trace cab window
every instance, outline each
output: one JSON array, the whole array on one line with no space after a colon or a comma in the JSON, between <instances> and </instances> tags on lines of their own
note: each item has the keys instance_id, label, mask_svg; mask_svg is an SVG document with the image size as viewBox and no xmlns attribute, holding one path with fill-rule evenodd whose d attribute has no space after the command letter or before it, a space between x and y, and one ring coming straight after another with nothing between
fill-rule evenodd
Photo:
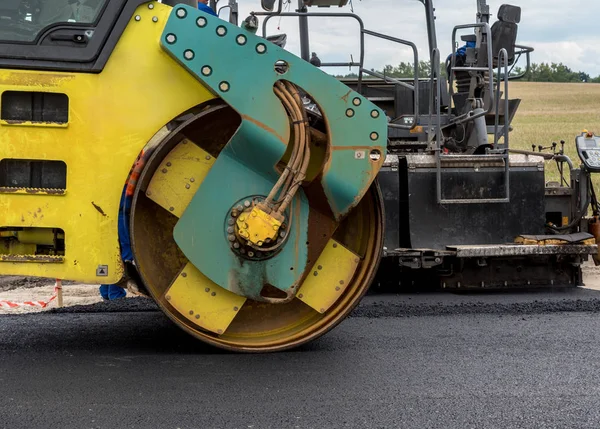
<instances>
[{"instance_id":1,"label":"cab window","mask_svg":"<svg viewBox=\"0 0 600 429\"><path fill-rule=\"evenodd\" d=\"M68 23L91 24L95 23L108 0L0 0L0 42L34 42L44 28L57 24Z\"/></svg>"}]
</instances>

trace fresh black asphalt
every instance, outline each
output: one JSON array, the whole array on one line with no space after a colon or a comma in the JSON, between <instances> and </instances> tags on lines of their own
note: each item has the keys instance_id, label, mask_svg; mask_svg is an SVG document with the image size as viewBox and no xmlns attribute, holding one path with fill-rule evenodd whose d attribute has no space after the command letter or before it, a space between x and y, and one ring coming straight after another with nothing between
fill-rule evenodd
<instances>
[{"instance_id":1,"label":"fresh black asphalt","mask_svg":"<svg viewBox=\"0 0 600 429\"><path fill-rule=\"evenodd\" d=\"M368 296L346 321L317 341L293 351L262 355L249 355L224 352L195 341L170 323L149 300L137 299L50 311L42 314L0 316L0 427L5 428L430 428L599 428L600 420L600 292L579 290L553 293L543 292L520 294L409 294L394 296Z\"/></svg>"}]
</instances>

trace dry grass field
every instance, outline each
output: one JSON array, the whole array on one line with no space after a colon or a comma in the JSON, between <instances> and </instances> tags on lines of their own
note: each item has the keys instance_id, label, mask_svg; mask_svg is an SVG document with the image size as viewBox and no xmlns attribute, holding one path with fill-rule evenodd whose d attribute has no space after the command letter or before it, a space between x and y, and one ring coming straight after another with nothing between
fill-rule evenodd
<instances>
[{"instance_id":1,"label":"dry grass field","mask_svg":"<svg viewBox=\"0 0 600 429\"><path fill-rule=\"evenodd\" d=\"M573 161L576 166L580 164L575 147L575 137L584 129L590 130L600 134L600 84L541 83L525 82L512 82L509 88L509 97L522 99L520 107L513 121L513 131L510 136L510 147L520 149L531 150L531 144L549 146L554 141L560 144L560 139L565 141L565 152ZM554 162L548 162L547 167L547 180L558 180L558 175Z\"/></svg>"}]
</instances>

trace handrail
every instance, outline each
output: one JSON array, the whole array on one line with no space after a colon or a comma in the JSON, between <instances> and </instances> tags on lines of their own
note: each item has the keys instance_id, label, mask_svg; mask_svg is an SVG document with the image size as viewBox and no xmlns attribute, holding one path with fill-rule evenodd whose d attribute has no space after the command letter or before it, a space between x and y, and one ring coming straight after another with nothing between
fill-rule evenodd
<instances>
[{"instance_id":1,"label":"handrail","mask_svg":"<svg viewBox=\"0 0 600 429\"><path fill-rule=\"evenodd\" d=\"M513 66L509 72L509 75L511 70L517 63L522 54L526 55L527 66L524 72L518 75L514 76L509 76L509 80L517 80L522 78L528 74L531 68L531 60L530 53L534 51L534 48L521 45L515 45L515 49L516 48L521 50L515 52L515 56L517 57L514 62Z\"/></svg>"},{"instance_id":2,"label":"handrail","mask_svg":"<svg viewBox=\"0 0 600 429\"><path fill-rule=\"evenodd\" d=\"M454 81L453 70L455 70L456 38L457 31L461 29L478 28L485 28L488 60L488 68L483 70L489 72L489 87L490 101L488 109L472 116L471 111L452 120L449 125L453 125L476 119L482 116L489 114L494 105L493 72L493 61L491 31L488 23L482 22L483 23L468 24L456 26L454 27L452 35L452 46L451 67L449 75L449 89L451 99L454 94L454 90L453 85ZM465 68L461 67L461 69L473 70L482 68Z\"/></svg>"},{"instance_id":3,"label":"handrail","mask_svg":"<svg viewBox=\"0 0 600 429\"><path fill-rule=\"evenodd\" d=\"M360 53L359 64L361 64L359 71L359 76L357 88L357 92L362 93L362 65L364 65L364 23L358 15L352 13L332 12L321 12L317 13L311 12L283 12L275 14L271 13L267 15L263 21L262 30L262 37L266 39L267 24L272 17L300 17L304 16L308 17L312 16L327 17L344 17L354 19L358 22L360 29ZM343 65L349 65L348 63Z\"/></svg>"},{"instance_id":4,"label":"handrail","mask_svg":"<svg viewBox=\"0 0 600 429\"><path fill-rule=\"evenodd\" d=\"M492 59L491 40L489 36L489 27L485 22L473 25L457 26L453 32L452 66L450 76L450 91L453 96L453 74L455 58L455 46L456 30L462 28L486 27L487 32L488 58L488 68L477 67L471 68L463 66L459 69L489 71L490 97L490 104L487 112L469 116L468 119L474 119L489 113L493 107L495 112L494 145L498 143L499 114L500 98L500 81L499 76L501 62L504 69L504 75L503 79L505 90L505 103L504 139L502 153L494 158L504 160L504 180L505 198L444 199L442 195L442 171L441 164L443 158L468 161L473 159L473 156L461 156L461 155L442 157L439 139L436 140L435 156L436 160L436 187L438 204L477 204L510 203L510 166L509 143L507 118L509 106L508 97L508 54L506 48L499 51L498 79L495 92L493 86L495 82L494 69ZM476 155L477 159L483 160L493 158L493 155ZM461 122L452 122L456 124Z\"/></svg>"},{"instance_id":5,"label":"handrail","mask_svg":"<svg viewBox=\"0 0 600 429\"><path fill-rule=\"evenodd\" d=\"M269 14L263 21L262 30L263 38L266 38L267 24L272 17L299 17L303 16L310 17L342 17L354 19L358 22L360 30L360 54L358 63L353 61L346 63L342 62L322 63L321 67L359 66L357 92L362 93L362 87L363 75L365 74L382 79L387 83L394 83L402 86L414 92L413 108L414 110L412 125L390 124L391 127L403 129L412 130L418 126L419 112L419 58L417 46L412 42L365 29L363 21L358 15L350 13L324 12L281 12L283 13ZM414 72L413 85L406 83L394 78L388 77L383 74L365 69L364 66L365 50L364 46L365 35L379 38L408 46L413 50Z\"/></svg>"},{"instance_id":6,"label":"handrail","mask_svg":"<svg viewBox=\"0 0 600 429\"><path fill-rule=\"evenodd\" d=\"M498 59L498 81L496 87L495 114L494 143L495 147L498 143L499 116L500 98L500 77L499 75L501 66L504 70L503 80L504 84L504 123L503 132L504 136L503 145L507 151L509 147L509 136L507 118L509 112L508 85L509 80L508 77L508 54L506 49L502 48L499 52Z\"/></svg>"}]
</instances>

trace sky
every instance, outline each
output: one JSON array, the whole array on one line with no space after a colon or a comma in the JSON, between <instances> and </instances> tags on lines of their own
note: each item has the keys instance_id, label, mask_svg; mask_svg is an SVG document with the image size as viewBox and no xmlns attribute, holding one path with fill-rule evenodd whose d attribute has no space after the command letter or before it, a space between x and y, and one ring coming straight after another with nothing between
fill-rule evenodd
<instances>
[{"instance_id":1,"label":"sky","mask_svg":"<svg viewBox=\"0 0 600 429\"><path fill-rule=\"evenodd\" d=\"M509 3L522 7L522 17L517 40L518 44L534 47L532 62L562 62L575 71L584 71L593 76L600 76L600 32L596 30L597 18L600 14L600 0L514 0ZM424 7L418 0L351 0L354 13L360 16L367 29L414 42L419 49L419 60L429 60ZM356 21L346 18L331 18L319 17L308 20L311 39L310 50L315 52L323 62L347 62L352 57L358 59L359 30ZM455 25L475 23L476 0L435 0L438 45L444 59L451 51L452 30ZM367 36L365 43L365 68L382 69L385 64L396 65L403 61L412 61L411 49L394 43ZM288 35L287 50L300 56L297 18L271 18L268 25L267 35L284 33ZM239 5L240 23L252 10L261 11L260 0L238 0ZM488 0L492 17L490 23L495 22L498 9L505 1ZM328 9L310 8L315 12L324 11L351 12L349 5L342 8L334 7ZM330 73L349 73L349 68L326 70ZM288 11L294 11L297 6L297 0L293 0ZM219 7L226 4L228 0L220 0ZM523 60L519 65L526 65Z\"/></svg>"}]
</instances>

